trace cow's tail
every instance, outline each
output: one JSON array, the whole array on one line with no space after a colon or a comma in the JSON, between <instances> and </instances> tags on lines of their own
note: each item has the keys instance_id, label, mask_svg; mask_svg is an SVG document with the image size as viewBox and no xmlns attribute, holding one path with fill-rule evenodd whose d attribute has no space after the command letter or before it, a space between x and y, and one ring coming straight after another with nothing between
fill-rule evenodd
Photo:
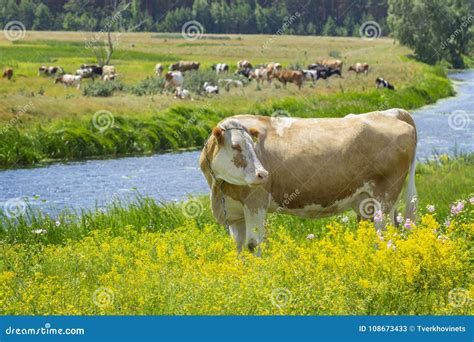
<instances>
[{"instance_id":1,"label":"cow's tail","mask_svg":"<svg viewBox=\"0 0 474 342\"><path fill-rule=\"evenodd\" d=\"M415 183L416 158L416 144L413 154L410 168L406 202L406 208L405 217L409 220L414 221L416 217L416 211L418 203L417 193Z\"/></svg>"}]
</instances>

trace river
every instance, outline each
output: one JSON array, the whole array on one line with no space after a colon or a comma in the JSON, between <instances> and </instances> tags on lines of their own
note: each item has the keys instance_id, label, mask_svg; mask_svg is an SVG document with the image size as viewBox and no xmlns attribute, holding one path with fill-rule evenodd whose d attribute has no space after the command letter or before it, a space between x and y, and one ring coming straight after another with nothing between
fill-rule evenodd
<instances>
[{"instance_id":1,"label":"river","mask_svg":"<svg viewBox=\"0 0 474 342\"><path fill-rule=\"evenodd\" d=\"M146 156L61 163L56 163L42 167L0 171L0 209L9 199L18 198L25 200L34 208L53 214L65 208L78 210L100 208L114 200L119 200L125 203L133 201L137 194L152 197L160 201L180 201L191 195L199 195L208 193L207 184L198 167L199 151L189 152L161 154ZM474 151L473 127L474 119L474 70L452 73L448 76L453 80L457 94L455 97L443 99L432 105L425 106L413 112L419 135L417 158L422 161L433 156L433 152L451 154Z\"/></svg>"}]
</instances>

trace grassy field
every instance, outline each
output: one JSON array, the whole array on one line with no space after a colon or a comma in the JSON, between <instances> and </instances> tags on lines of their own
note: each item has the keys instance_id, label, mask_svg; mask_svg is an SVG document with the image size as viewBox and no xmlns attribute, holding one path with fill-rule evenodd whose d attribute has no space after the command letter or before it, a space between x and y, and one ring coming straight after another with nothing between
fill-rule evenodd
<instances>
[{"instance_id":1,"label":"grassy field","mask_svg":"<svg viewBox=\"0 0 474 342\"><path fill-rule=\"evenodd\" d=\"M107 210L78 213L64 212L56 217L47 217L31 211L15 219L0 216L0 222L4 229L0 229L0 313L19 315L88 314L154 314L304 315L361 314L384 315L473 314L472 256L470 252L474 230L473 180L474 160L472 155L451 160L443 155L438 162L418 165L416 179L420 202L416 225L409 227L389 228L382 234L377 234L372 224L365 222L358 224L352 213L328 219L312 220L274 214L267 217L267 237L261 258L246 253L237 257L234 244L223 227L216 224L210 212L208 198L192 198L184 204L158 204L150 199L142 199L128 208L116 202ZM451 213L451 207L461 201L464 206L460 213Z\"/></svg>"},{"instance_id":2,"label":"grassy field","mask_svg":"<svg viewBox=\"0 0 474 342\"><path fill-rule=\"evenodd\" d=\"M37 76L37 68L42 65L62 65L67 72L74 72L82 63L95 63L92 51L84 46L91 34L64 32L28 32L23 40L11 42L0 36L0 67L13 66L16 74L12 82L0 78L0 167L6 168L30 165L46 160L71 159L132 153L145 153L200 146L214 123L227 116L242 113L270 115L278 110L285 110L287 115L305 117L333 117L393 107L412 109L453 94L453 90L442 69L424 65L413 60L408 49L394 44L392 40L382 38L370 41L354 38L282 36L269 43L270 36L208 36L196 41L187 41L175 35L159 35L151 33L126 33L117 38L118 46L112 60L118 71L120 80L126 88L137 85L140 81L154 76L154 65L159 62L166 66L178 60L199 60L204 70L209 69L213 63L226 62L234 69L238 59L249 59L255 64L277 61L285 65L298 64L304 67L322 57L334 56L344 61L343 79L335 77L326 82L318 82L314 89L307 84L301 91L291 84L286 88L264 85L258 89L253 82L242 91L234 89L223 91L217 96L193 96L195 101L183 101L164 94L137 96L125 91L117 91L112 97L89 97L74 89L65 89L48 78ZM368 77L347 73L347 66L358 62L370 63L370 72ZM395 85L397 91L375 90L374 79L380 75ZM95 114L101 111L110 111L107 129L98 129L93 120ZM83 87L93 81L85 80Z\"/></svg>"}]
</instances>

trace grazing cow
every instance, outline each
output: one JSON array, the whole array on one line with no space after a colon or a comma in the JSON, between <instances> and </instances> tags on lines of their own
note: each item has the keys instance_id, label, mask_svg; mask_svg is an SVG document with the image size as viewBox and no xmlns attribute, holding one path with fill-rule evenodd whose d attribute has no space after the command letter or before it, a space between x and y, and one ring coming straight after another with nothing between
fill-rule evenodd
<instances>
[{"instance_id":1,"label":"grazing cow","mask_svg":"<svg viewBox=\"0 0 474 342\"><path fill-rule=\"evenodd\" d=\"M259 84L265 80L266 80L270 83L272 81L269 81L268 76L268 71L266 68L262 67L259 68L251 71L250 70L249 76L249 80L255 79L257 83L258 84Z\"/></svg>"},{"instance_id":2,"label":"grazing cow","mask_svg":"<svg viewBox=\"0 0 474 342\"><path fill-rule=\"evenodd\" d=\"M341 72L340 69L336 69L325 67L324 68L316 70L317 76L317 80L321 78L326 80L330 77L334 75L338 75L342 78Z\"/></svg>"},{"instance_id":3,"label":"grazing cow","mask_svg":"<svg viewBox=\"0 0 474 342\"><path fill-rule=\"evenodd\" d=\"M314 64L309 64L308 67L309 70L315 70L322 69L326 68L326 67L318 63L312 63Z\"/></svg>"},{"instance_id":4,"label":"grazing cow","mask_svg":"<svg viewBox=\"0 0 474 342\"><path fill-rule=\"evenodd\" d=\"M369 66L368 63L357 63L353 66L349 66L348 71L353 71L357 73L355 74L364 73L367 75L369 70Z\"/></svg>"},{"instance_id":5,"label":"grazing cow","mask_svg":"<svg viewBox=\"0 0 474 342\"><path fill-rule=\"evenodd\" d=\"M219 94L219 88L220 87L216 86L209 84L211 83L205 82L203 86L205 93L210 94Z\"/></svg>"},{"instance_id":6,"label":"grazing cow","mask_svg":"<svg viewBox=\"0 0 474 342\"><path fill-rule=\"evenodd\" d=\"M102 75L112 75L116 74L116 70L115 66L111 65L106 65L102 67Z\"/></svg>"},{"instance_id":7,"label":"grazing cow","mask_svg":"<svg viewBox=\"0 0 474 342\"><path fill-rule=\"evenodd\" d=\"M318 78L317 75L317 70L302 70L302 71L304 75L305 80L310 81L311 81L313 85L315 85Z\"/></svg>"},{"instance_id":8,"label":"grazing cow","mask_svg":"<svg viewBox=\"0 0 474 342\"><path fill-rule=\"evenodd\" d=\"M237 63L237 70L248 69L252 69L253 67L251 63L247 60L239 60Z\"/></svg>"},{"instance_id":9,"label":"grazing cow","mask_svg":"<svg viewBox=\"0 0 474 342\"><path fill-rule=\"evenodd\" d=\"M252 69L250 68L244 68L246 69L241 69L236 71L235 74L236 75L241 75L245 77L246 78L250 79L250 75L252 71Z\"/></svg>"},{"instance_id":10,"label":"grazing cow","mask_svg":"<svg viewBox=\"0 0 474 342\"><path fill-rule=\"evenodd\" d=\"M211 66L212 70L216 71L217 75L218 74L224 73L227 74L229 70L229 65L224 63L218 63L220 64L215 64Z\"/></svg>"},{"instance_id":11,"label":"grazing cow","mask_svg":"<svg viewBox=\"0 0 474 342\"><path fill-rule=\"evenodd\" d=\"M183 85L184 79L183 73L180 71L175 71L173 72L169 72L165 74L165 82L164 89L166 90L170 89L174 89L178 87Z\"/></svg>"},{"instance_id":12,"label":"grazing cow","mask_svg":"<svg viewBox=\"0 0 474 342\"><path fill-rule=\"evenodd\" d=\"M325 118L309 119L244 115L234 116L223 120L214 128L200 155L200 167L210 187L210 202L213 215L219 224L228 224L239 253L244 246L253 251L263 241L265 233L264 224L268 212L284 213L307 218L317 218L337 215L349 209L354 210L360 219L372 219L381 212L389 214L391 219L395 220L397 202L408 172L409 178L406 217L413 220L416 206L416 191L414 178L417 137L415 124L411 115L403 109L392 109L339 118ZM383 222L377 222L375 227L383 229Z\"/></svg>"},{"instance_id":13,"label":"grazing cow","mask_svg":"<svg viewBox=\"0 0 474 342\"><path fill-rule=\"evenodd\" d=\"M339 69L342 73L343 62L340 60L336 59L326 58L327 59L323 59L316 63L335 69Z\"/></svg>"},{"instance_id":14,"label":"grazing cow","mask_svg":"<svg viewBox=\"0 0 474 342\"><path fill-rule=\"evenodd\" d=\"M395 90L394 86L387 81L380 77L377 77L376 81L375 81L377 89L378 88L387 88L391 90Z\"/></svg>"},{"instance_id":15,"label":"grazing cow","mask_svg":"<svg viewBox=\"0 0 474 342\"><path fill-rule=\"evenodd\" d=\"M38 70L38 75L46 75L52 77L50 76L55 76L59 74L63 74L64 73L63 69L59 66L41 66Z\"/></svg>"},{"instance_id":16,"label":"grazing cow","mask_svg":"<svg viewBox=\"0 0 474 342\"><path fill-rule=\"evenodd\" d=\"M301 89L305 77L303 72L298 70L299 71L293 70L279 70L281 71L276 71L274 75L283 85L285 88L287 83L293 83L298 86L299 89Z\"/></svg>"},{"instance_id":17,"label":"grazing cow","mask_svg":"<svg viewBox=\"0 0 474 342\"><path fill-rule=\"evenodd\" d=\"M55 78L55 84L60 83L61 83L66 87L74 86L75 87L78 89L80 88L81 77L82 76L78 75L65 74Z\"/></svg>"},{"instance_id":18,"label":"grazing cow","mask_svg":"<svg viewBox=\"0 0 474 342\"><path fill-rule=\"evenodd\" d=\"M100 76L99 77L103 75L103 67L93 64L84 64L76 71L76 75L80 75L83 78L91 78L94 80L96 76Z\"/></svg>"},{"instance_id":19,"label":"grazing cow","mask_svg":"<svg viewBox=\"0 0 474 342\"><path fill-rule=\"evenodd\" d=\"M162 65L163 64L156 64L155 67L155 72L156 76L161 77L162 74L164 69Z\"/></svg>"},{"instance_id":20,"label":"grazing cow","mask_svg":"<svg viewBox=\"0 0 474 342\"><path fill-rule=\"evenodd\" d=\"M180 99L191 99L191 95L189 91L179 86L177 86L175 91L174 93L174 97Z\"/></svg>"},{"instance_id":21,"label":"grazing cow","mask_svg":"<svg viewBox=\"0 0 474 342\"><path fill-rule=\"evenodd\" d=\"M6 79L11 80L13 77L13 68L5 68L3 72L2 78L8 78Z\"/></svg>"},{"instance_id":22,"label":"grazing cow","mask_svg":"<svg viewBox=\"0 0 474 342\"><path fill-rule=\"evenodd\" d=\"M282 70L282 65L279 63L271 62L273 63L269 63L266 67L267 75L266 75L268 83L271 84L272 79L275 77L275 73L281 70Z\"/></svg>"},{"instance_id":23,"label":"grazing cow","mask_svg":"<svg viewBox=\"0 0 474 342\"><path fill-rule=\"evenodd\" d=\"M183 72L191 70L198 70L200 65L200 63L195 61L181 61L170 65L169 70L172 71L179 71Z\"/></svg>"},{"instance_id":24,"label":"grazing cow","mask_svg":"<svg viewBox=\"0 0 474 342\"><path fill-rule=\"evenodd\" d=\"M102 80L105 81L109 81L116 80L118 76L118 74L106 74L102 76Z\"/></svg>"}]
</instances>

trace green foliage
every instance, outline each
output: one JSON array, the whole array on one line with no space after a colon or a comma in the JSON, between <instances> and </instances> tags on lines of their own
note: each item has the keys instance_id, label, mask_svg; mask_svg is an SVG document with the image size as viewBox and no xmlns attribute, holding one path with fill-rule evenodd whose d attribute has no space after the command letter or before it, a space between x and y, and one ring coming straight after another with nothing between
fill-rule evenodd
<instances>
[{"instance_id":1,"label":"green foliage","mask_svg":"<svg viewBox=\"0 0 474 342\"><path fill-rule=\"evenodd\" d=\"M82 86L82 91L83 95L87 96L102 97L108 97L113 95L115 91L119 91L123 90L124 86L121 82L117 80L111 81L99 81L89 82Z\"/></svg>"},{"instance_id":2,"label":"green foliage","mask_svg":"<svg viewBox=\"0 0 474 342\"><path fill-rule=\"evenodd\" d=\"M151 77L147 77L147 78L141 81L135 86L131 86L128 90L133 94L139 96L158 94L163 92L164 84L165 83L164 78Z\"/></svg>"},{"instance_id":3,"label":"green foliage","mask_svg":"<svg viewBox=\"0 0 474 342\"><path fill-rule=\"evenodd\" d=\"M202 94L204 90L203 89L203 83L207 82L213 85L217 85L218 77L215 71L209 70L193 70L186 72L185 76L184 81L183 87L188 90L194 92L198 94Z\"/></svg>"},{"instance_id":4,"label":"green foliage","mask_svg":"<svg viewBox=\"0 0 474 342\"><path fill-rule=\"evenodd\" d=\"M473 32L470 28L474 22L474 18L469 0L452 1L440 0L427 1L415 0L389 0L389 12L388 21L394 36L400 43L413 49L420 60L427 63L434 64L442 60L446 60L456 68L464 68L463 55L468 54L471 48L468 44L474 36Z\"/></svg>"}]
</instances>

